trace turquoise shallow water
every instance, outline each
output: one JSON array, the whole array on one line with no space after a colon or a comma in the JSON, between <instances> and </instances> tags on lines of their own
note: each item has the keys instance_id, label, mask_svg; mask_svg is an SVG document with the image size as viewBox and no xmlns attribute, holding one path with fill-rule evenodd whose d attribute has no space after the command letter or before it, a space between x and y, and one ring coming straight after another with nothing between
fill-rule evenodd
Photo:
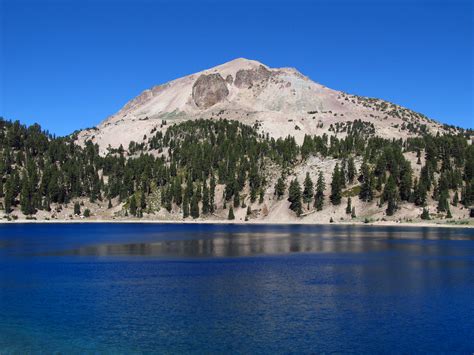
<instances>
[{"instance_id":1,"label":"turquoise shallow water","mask_svg":"<svg viewBox=\"0 0 474 355\"><path fill-rule=\"evenodd\" d=\"M50 352L73 353L137 353L146 352L169 353L231 353L390 352L474 352L474 229L460 229L351 226L288 226L90 224L0 225L0 353Z\"/></svg>"}]
</instances>

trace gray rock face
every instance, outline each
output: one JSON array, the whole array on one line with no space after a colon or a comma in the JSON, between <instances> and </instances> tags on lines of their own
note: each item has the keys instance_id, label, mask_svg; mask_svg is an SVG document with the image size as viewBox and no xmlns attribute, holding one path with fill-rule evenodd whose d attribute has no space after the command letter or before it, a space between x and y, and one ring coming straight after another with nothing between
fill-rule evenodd
<instances>
[{"instance_id":1,"label":"gray rock face","mask_svg":"<svg viewBox=\"0 0 474 355\"><path fill-rule=\"evenodd\" d=\"M264 81L268 80L272 73L262 65L255 69L241 69L236 73L236 77L234 83L237 87L242 88L251 88L255 83Z\"/></svg>"},{"instance_id":2,"label":"gray rock face","mask_svg":"<svg viewBox=\"0 0 474 355\"><path fill-rule=\"evenodd\" d=\"M195 103L198 107L203 108L207 108L212 106L219 102L223 101L228 95L229 91L227 87L226 82L220 74L208 74L210 75L201 74L194 84L192 90L192 96Z\"/></svg>"}]
</instances>

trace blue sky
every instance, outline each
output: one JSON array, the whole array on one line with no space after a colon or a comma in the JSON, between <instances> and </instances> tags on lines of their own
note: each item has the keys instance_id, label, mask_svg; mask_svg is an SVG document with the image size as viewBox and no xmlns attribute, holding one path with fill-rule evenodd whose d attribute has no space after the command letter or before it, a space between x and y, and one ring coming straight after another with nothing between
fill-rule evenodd
<instances>
[{"instance_id":1,"label":"blue sky","mask_svg":"<svg viewBox=\"0 0 474 355\"><path fill-rule=\"evenodd\" d=\"M0 116L29 123L38 122L45 128L58 135L68 134L76 129L93 126L117 111L129 100L147 88L240 57L258 60L272 67L293 66L315 81L332 88L355 94L383 98L423 113L440 121L465 127L474 127L473 2L469 0L398 0L269 1L216 1L66 0L46 1L0 0Z\"/></svg>"}]
</instances>

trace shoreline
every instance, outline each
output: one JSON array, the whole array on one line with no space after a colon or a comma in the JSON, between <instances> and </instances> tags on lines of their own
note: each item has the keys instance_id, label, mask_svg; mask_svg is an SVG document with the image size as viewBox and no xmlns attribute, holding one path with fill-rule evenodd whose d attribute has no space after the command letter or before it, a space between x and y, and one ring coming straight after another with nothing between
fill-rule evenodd
<instances>
[{"instance_id":1,"label":"shoreline","mask_svg":"<svg viewBox=\"0 0 474 355\"><path fill-rule=\"evenodd\" d=\"M23 219L7 221L5 220L0 220L0 225L17 224L191 224L212 224L235 225L283 225L306 226L363 226L386 227L413 227L452 228L474 228L474 224L458 224L419 222L412 222L414 223L388 221L384 222L356 223L353 222L349 223L312 223L293 221L277 222L279 221L239 221L217 220L157 220L110 220L106 219L102 220L44 220Z\"/></svg>"}]
</instances>

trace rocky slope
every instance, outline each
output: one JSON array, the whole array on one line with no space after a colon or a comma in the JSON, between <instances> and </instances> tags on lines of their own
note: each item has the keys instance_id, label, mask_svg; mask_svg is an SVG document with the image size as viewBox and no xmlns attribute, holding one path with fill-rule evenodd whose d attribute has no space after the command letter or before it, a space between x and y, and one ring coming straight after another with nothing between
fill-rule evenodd
<instances>
[{"instance_id":1,"label":"rocky slope","mask_svg":"<svg viewBox=\"0 0 474 355\"><path fill-rule=\"evenodd\" d=\"M305 134L314 135L324 134L344 136L348 121L360 120L366 123L368 133L385 137L404 138L426 131L434 133L449 129L423 115L402 107L382 100L357 96L334 90L312 81L293 68L271 68L256 61L239 58L216 67L162 84L146 90L126 104L119 112L105 120L96 127L79 132L77 139L81 145L87 140L91 140L100 146L101 153L106 153L108 147L116 148L122 145L126 149L131 141L139 143L145 142L150 133L166 129L161 123L165 120L170 123L199 118L227 118L251 125L258 123L259 129L275 138L293 135L300 144Z\"/></svg>"}]
</instances>

